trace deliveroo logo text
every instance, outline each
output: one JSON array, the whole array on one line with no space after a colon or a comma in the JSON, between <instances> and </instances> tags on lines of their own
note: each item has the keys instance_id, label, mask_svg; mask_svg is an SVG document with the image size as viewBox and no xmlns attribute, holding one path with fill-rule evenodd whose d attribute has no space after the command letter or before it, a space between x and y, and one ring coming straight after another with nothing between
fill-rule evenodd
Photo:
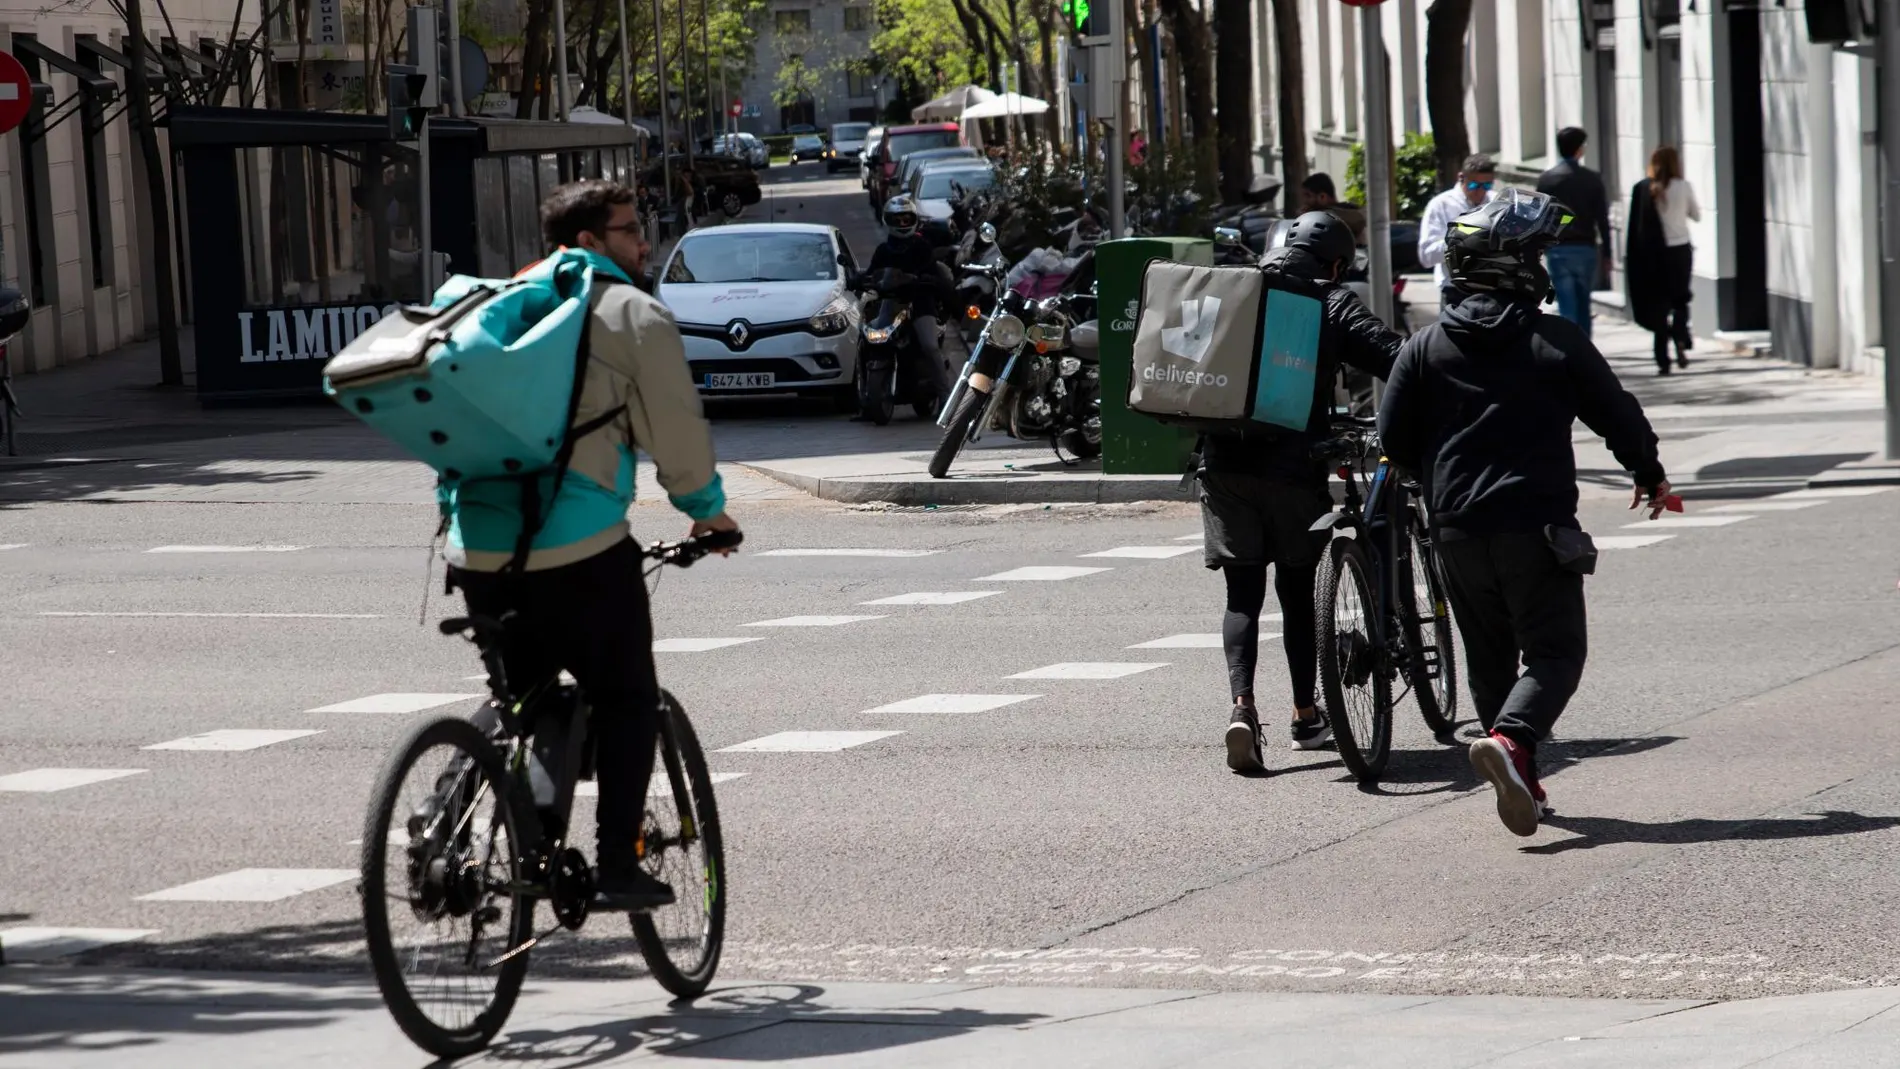
<instances>
[{"instance_id":1,"label":"deliveroo logo text","mask_svg":"<svg viewBox=\"0 0 1900 1069\"><path fill-rule=\"evenodd\" d=\"M1204 360L1211 345L1222 302L1216 296L1204 296L1198 301L1184 301L1182 305L1182 326L1162 329L1161 348L1168 354L1181 357L1197 364Z\"/></svg>"}]
</instances>

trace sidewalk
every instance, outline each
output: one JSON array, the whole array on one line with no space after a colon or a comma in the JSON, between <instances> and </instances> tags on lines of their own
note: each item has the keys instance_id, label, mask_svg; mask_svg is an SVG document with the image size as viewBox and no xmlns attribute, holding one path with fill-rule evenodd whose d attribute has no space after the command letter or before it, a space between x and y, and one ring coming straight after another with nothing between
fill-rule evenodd
<instances>
[{"instance_id":1,"label":"sidewalk","mask_svg":"<svg viewBox=\"0 0 1900 1069\"><path fill-rule=\"evenodd\" d=\"M683 1058L699 1064L796 1062L800 1066L1170 1067L1199 1066L1345 1067L1402 1066L1412 1069L1520 1066L1602 1067L1606 1069L1787 1069L1893 1065L1900 1046L1900 987L1717 1003L1367 994L1286 994L970 985L723 982L693 1004L675 1004L652 982L539 981L532 976L506 1027L487 1053L455 1063L464 1066L597 1067ZM27 966L0 970L0 1062L44 1069L80 1069L137 1064L143 1069L201 1069L205 1066L423 1067L432 1061L398 1032L369 979L331 975L178 973Z\"/></svg>"}]
</instances>

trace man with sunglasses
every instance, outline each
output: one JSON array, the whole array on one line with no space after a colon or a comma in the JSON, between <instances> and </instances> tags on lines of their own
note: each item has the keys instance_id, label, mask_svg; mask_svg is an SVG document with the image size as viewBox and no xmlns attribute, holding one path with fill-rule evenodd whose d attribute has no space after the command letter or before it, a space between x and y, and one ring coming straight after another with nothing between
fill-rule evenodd
<instances>
[{"instance_id":1,"label":"man with sunglasses","mask_svg":"<svg viewBox=\"0 0 1900 1069\"><path fill-rule=\"evenodd\" d=\"M1496 164L1489 155L1478 153L1467 158L1455 184L1428 203L1419 231L1419 261L1434 269L1435 280L1441 294L1441 309L1456 305L1458 296L1446 264L1446 239L1452 221L1491 201L1494 196Z\"/></svg>"}]
</instances>

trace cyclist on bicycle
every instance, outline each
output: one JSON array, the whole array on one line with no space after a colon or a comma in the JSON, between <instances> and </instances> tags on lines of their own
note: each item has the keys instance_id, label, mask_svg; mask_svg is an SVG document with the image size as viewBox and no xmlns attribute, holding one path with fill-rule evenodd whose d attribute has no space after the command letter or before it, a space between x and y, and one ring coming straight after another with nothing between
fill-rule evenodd
<instances>
[{"instance_id":1,"label":"cyclist on bicycle","mask_svg":"<svg viewBox=\"0 0 1900 1069\"><path fill-rule=\"evenodd\" d=\"M557 497L543 503L544 522L519 567L509 567L524 520L517 485L468 484L441 502L449 524L450 585L462 589L470 613L495 618L514 612L502 661L509 681L523 688L566 669L589 697L598 768L596 909L624 911L672 904L673 890L641 869L634 852L657 743L659 693L651 646L653 637L640 550L629 534L626 515L633 498L636 446L651 455L672 504L692 518L691 535L739 529L728 515L711 439L674 319L665 307L638 286L649 250L637 213L635 190L613 182L592 179L559 187L542 204L542 230L548 246L586 250L596 269L589 333L590 355L573 426L604 425L578 437ZM480 715L494 723L492 706Z\"/></svg>"},{"instance_id":2,"label":"cyclist on bicycle","mask_svg":"<svg viewBox=\"0 0 1900 1069\"><path fill-rule=\"evenodd\" d=\"M1465 295L1408 343L1393 368L1378 417L1382 445L1390 461L1422 477L1448 591L1466 651L1469 688L1486 737L1471 745L1471 762L1495 788L1500 819L1517 835L1532 835L1549 807L1535 767L1535 752L1580 682L1587 646L1583 577L1594 565L1595 551L1577 520L1578 492L1570 428L1577 418L1607 441L1616 459L1635 476L1632 509L1646 498L1653 518L1662 509L1670 491L1658 453L1658 440L1638 403L1577 324L1539 311L1552 286L1539 257L1557 240L1572 213L1544 194L1512 190L1452 223L1445 252L1452 284Z\"/></svg>"},{"instance_id":3,"label":"cyclist on bicycle","mask_svg":"<svg viewBox=\"0 0 1900 1069\"><path fill-rule=\"evenodd\" d=\"M1403 340L1338 282L1352 263L1356 246L1351 229L1332 213L1317 211L1298 216L1281 247L1268 253L1261 265L1270 283L1280 275L1323 290L1324 321L1310 417L1305 431L1249 430L1244 436L1211 434L1202 441L1200 477L1206 567L1223 571L1227 589L1223 633L1233 703L1225 736L1229 769L1252 772L1264 770L1254 690L1260 616L1265 600L1268 565L1275 565L1274 587L1283 613L1283 641L1293 688L1292 748L1315 750L1331 737L1330 723L1315 702L1316 675L1314 580L1324 540L1309 528L1332 507L1324 464L1313 457L1312 446L1328 434L1335 374L1341 362L1384 378Z\"/></svg>"}]
</instances>

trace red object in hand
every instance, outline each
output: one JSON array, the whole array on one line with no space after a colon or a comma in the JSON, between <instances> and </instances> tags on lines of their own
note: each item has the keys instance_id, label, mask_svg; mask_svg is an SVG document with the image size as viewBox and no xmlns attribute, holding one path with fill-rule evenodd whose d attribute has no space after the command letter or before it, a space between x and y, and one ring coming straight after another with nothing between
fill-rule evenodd
<instances>
[{"instance_id":1,"label":"red object in hand","mask_svg":"<svg viewBox=\"0 0 1900 1069\"><path fill-rule=\"evenodd\" d=\"M1666 511L1675 512L1679 513L1683 511L1683 501L1680 494L1667 494L1663 499L1663 506Z\"/></svg>"}]
</instances>

